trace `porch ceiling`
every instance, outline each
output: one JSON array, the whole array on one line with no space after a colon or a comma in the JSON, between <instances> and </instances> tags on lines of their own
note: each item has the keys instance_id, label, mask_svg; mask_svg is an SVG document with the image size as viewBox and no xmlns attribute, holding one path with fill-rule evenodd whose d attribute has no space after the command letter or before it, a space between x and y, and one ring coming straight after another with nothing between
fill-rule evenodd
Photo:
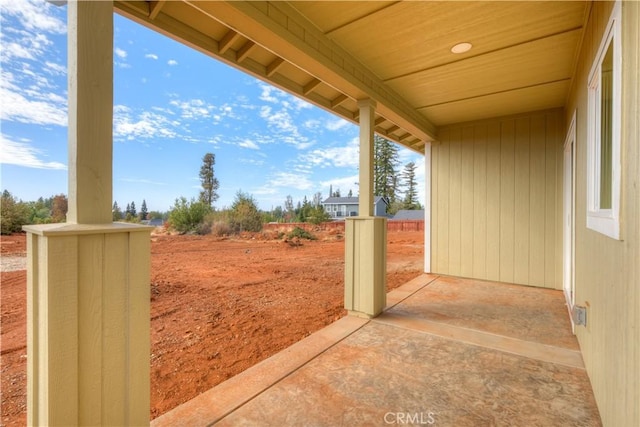
<instances>
[{"instance_id":1,"label":"porch ceiling","mask_svg":"<svg viewBox=\"0 0 640 427\"><path fill-rule=\"evenodd\" d=\"M115 1L116 10L126 16L326 109L354 123L358 120L357 99L372 98L378 102L376 132L421 153L425 142L436 139L438 126L529 111L563 106L568 95L590 1L516 2L372 2L368 1L330 2L292 1L286 2ZM472 42L473 48L466 53L452 54L450 48L460 42Z\"/></svg>"}]
</instances>

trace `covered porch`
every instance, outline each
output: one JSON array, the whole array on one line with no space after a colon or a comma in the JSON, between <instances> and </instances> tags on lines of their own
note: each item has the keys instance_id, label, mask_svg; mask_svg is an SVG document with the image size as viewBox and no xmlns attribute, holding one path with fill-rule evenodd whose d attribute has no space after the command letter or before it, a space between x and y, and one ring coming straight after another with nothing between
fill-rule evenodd
<instances>
[{"instance_id":1,"label":"covered porch","mask_svg":"<svg viewBox=\"0 0 640 427\"><path fill-rule=\"evenodd\" d=\"M505 425L567 425L600 426L600 417L577 343L566 315L565 299L559 291L436 275L424 274L388 294L388 305L384 313L372 320L348 316L321 330L289 348L152 421L151 426L262 425L431 425L456 426Z\"/></svg>"},{"instance_id":2,"label":"covered porch","mask_svg":"<svg viewBox=\"0 0 640 427\"><path fill-rule=\"evenodd\" d=\"M634 2L334 2L256 2L120 1L69 3L69 224L29 227L28 423L147 425L149 410L148 333L149 311L149 257L148 228L111 223L112 188L113 52L113 15L115 11L359 125L359 215L346 223L345 304L350 316L155 421L154 425L251 424L265 420L273 424L382 424L411 416L414 423L448 425L508 424L513 425L599 425L597 402L606 425L638 425L638 371L638 194L633 185L624 186L625 239L597 235L586 225L586 137L592 118L587 116L587 76L610 22L618 29L613 40L622 42L624 98L621 106L626 184L637 178L638 38L639 7ZM425 272L443 276L426 275L387 296L385 289L385 219L373 216L373 138L374 132L425 155ZM586 307L589 325L576 329L582 354L572 333L562 288L571 302ZM450 276L474 277L462 282Z\"/></svg>"}]
</instances>

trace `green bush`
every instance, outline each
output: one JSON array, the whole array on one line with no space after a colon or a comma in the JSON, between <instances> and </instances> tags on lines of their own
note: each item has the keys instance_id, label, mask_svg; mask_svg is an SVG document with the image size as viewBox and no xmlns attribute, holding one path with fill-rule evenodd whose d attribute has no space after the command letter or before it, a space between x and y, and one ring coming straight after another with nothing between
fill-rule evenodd
<instances>
[{"instance_id":1,"label":"green bush","mask_svg":"<svg viewBox=\"0 0 640 427\"><path fill-rule=\"evenodd\" d=\"M29 223L30 211L29 207L26 203L19 201L8 191L4 190L1 197L0 204L0 234L10 234L16 232L21 231L23 225Z\"/></svg>"},{"instance_id":2,"label":"green bush","mask_svg":"<svg viewBox=\"0 0 640 427\"><path fill-rule=\"evenodd\" d=\"M258 232L262 230L262 216L257 207L256 202L252 196L239 190L229 212L229 225L234 233L238 233L246 231L253 232Z\"/></svg>"},{"instance_id":3,"label":"green bush","mask_svg":"<svg viewBox=\"0 0 640 427\"><path fill-rule=\"evenodd\" d=\"M203 202L197 201L193 198L189 201L184 197L179 197L170 210L169 215L169 223L173 229L181 233L198 232L201 225L206 215L211 212L211 208Z\"/></svg>"},{"instance_id":4,"label":"green bush","mask_svg":"<svg viewBox=\"0 0 640 427\"><path fill-rule=\"evenodd\" d=\"M288 233L287 237L290 239L296 238L310 240L316 240L316 237L305 229L299 227L295 227L292 231Z\"/></svg>"}]
</instances>

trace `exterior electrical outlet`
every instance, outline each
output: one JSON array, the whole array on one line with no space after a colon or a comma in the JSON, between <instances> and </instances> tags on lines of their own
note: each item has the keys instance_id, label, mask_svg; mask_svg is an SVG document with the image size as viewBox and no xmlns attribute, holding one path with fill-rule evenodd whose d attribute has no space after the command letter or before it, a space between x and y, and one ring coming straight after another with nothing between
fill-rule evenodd
<instances>
[{"instance_id":1,"label":"exterior electrical outlet","mask_svg":"<svg viewBox=\"0 0 640 427\"><path fill-rule=\"evenodd\" d=\"M577 325L586 326L587 322L587 312L586 307L582 306L575 305L573 308L572 313L573 320L576 326Z\"/></svg>"}]
</instances>

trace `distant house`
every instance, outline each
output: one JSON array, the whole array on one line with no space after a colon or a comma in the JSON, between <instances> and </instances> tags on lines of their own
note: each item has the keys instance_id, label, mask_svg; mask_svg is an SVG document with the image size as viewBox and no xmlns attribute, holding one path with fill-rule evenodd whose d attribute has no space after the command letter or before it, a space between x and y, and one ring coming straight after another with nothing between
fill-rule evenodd
<instances>
[{"instance_id":1,"label":"distant house","mask_svg":"<svg viewBox=\"0 0 640 427\"><path fill-rule=\"evenodd\" d=\"M390 220L424 220L425 216L425 210L399 210Z\"/></svg>"},{"instance_id":2,"label":"distant house","mask_svg":"<svg viewBox=\"0 0 640 427\"><path fill-rule=\"evenodd\" d=\"M330 197L322 202L323 207L332 219L342 219L346 217L359 215L358 197ZM382 196L376 196L374 199L374 216L386 216L386 210L389 202Z\"/></svg>"},{"instance_id":3,"label":"distant house","mask_svg":"<svg viewBox=\"0 0 640 427\"><path fill-rule=\"evenodd\" d=\"M154 219L140 221L144 225L154 226L157 227L165 225L164 224L164 222L162 218L152 218Z\"/></svg>"}]
</instances>

